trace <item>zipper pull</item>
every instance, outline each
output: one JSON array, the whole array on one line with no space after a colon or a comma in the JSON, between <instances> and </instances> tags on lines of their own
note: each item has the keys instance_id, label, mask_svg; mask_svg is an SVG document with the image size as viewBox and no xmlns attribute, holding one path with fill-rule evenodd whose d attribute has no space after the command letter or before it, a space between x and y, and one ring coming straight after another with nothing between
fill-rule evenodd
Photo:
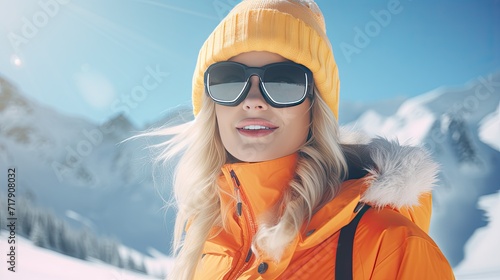
<instances>
[{"instance_id":1,"label":"zipper pull","mask_svg":"<svg viewBox=\"0 0 500 280\"><path fill-rule=\"evenodd\" d=\"M233 181L235 191L237 200L236 208L237 212L237 215L240 216L242 215L242 202L240 192L240 183L233 169L232 171L231 169L230 174Z\"/></svg>"}]
</instances>

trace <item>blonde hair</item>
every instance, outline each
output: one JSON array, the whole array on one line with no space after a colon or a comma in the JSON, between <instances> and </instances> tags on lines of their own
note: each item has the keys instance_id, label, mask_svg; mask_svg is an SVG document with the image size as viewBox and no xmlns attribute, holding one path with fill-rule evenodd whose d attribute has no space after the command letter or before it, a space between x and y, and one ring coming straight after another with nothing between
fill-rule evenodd
<instances>
[{"instance_id":1,"label":"blonde hair","mask_svg":"<svg viewBox=\"0 0 500 280\"><path fill-rule=\"evenodd\" d=\"M155 146L162 150L157 159L159 163L166 163L182 153L175 172L173 190L178 212L175 225L173 250L176 257L169 279L192 279L201 258L204 245L216 228L224 228L224 215L221 211L219 189L217 183L222 167L228 159L226 151L219 136L214 102L205 97L200 111L194 120L184 124L147 133L146 135L174 135L171 139ZM313 214L327 202L334 198L345 175L347 166L339 141L338 124L331 110L317 93L312 103L312 120L309 140L298 150L299 156L295 179L290 182L290 188L284 193L280 202L260 221L259 228L253 241L253 252L265 254L278 262L286 247L298 236L304 223L309 222Z\"/></svg>"}]
</instances>

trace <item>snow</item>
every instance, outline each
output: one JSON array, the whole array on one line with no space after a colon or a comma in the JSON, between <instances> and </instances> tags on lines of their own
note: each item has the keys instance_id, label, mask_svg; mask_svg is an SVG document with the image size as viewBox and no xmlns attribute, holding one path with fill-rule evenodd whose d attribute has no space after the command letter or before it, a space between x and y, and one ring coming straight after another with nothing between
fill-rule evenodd
<instances>
[{"instance_id":1,"label":"snow","mask_svg":"<svg viewBox=\"0 0 500 280\"><path fill-rule=\"evenodd\" d=\"M489 145L496 150L500 151L500 140L499 142L500 136L500 102L497 110L491 114L486 116L483 120L479 129L479 135L481 140Z\"/></svg>"},{"instance_id":2,"label":"snow","mask_svg":"<svg viewBox=\"0 0 500 280\"><path fill-rule=\"evenodd\" d=\"M423 101L433 100L433 96L428 96L424 95L420 101L418 98L411 99L402 105L394 118L388 120L389 129L384 130L386 134L395 135L398 139L404 143L407 143L411 145L417 145L423 141L435 120L434 114L426 107L422 105Z\"/></svg>"},{"instance_id":3,"label":"snow","mask_svg":"<svg viewBox=\"0 0 500 280\"><path fill-rule=\"evenodd\" d=\"M486 211L486 218L489 224L482 228L477 229L474 235L470 238L465 247L466 257L455 269L457 279L500 279L500 258L497 256L500 251L500 238L498 237L500 232L500 192L493 194L484 196L480 198L478 207Z\"/></svg>"},{"instance_id":4,"label":"snow","mask_svg":"<svg viewBox=\"0 0 500 280\"><path fill-rule=\"evenodd\" d=\"M86 280L90 279L103 280L143 280L162 279L152 277L126 270L114 267L103 263L86 261L70 257L45 249L35 246L28 240L22 237L16 236L17 251L16 266L15 272L12 272L7 269L9 264L3 261L0 267L0 279L17 280L35 279L38 280ZM7 232L1 230L0 235L0 250L2 253L7 251ZM169 267L169 259L160 260L164 267ZM152 263L151 265L158 266L159 263Z\"/></svg>"},{"instance_id":5,"label":"snow","mask_svg":"<svg viewBox=\"0 0 500 280\"><path fill-rule=\"evenodd\" d=\"M348 125L349 126L353 127L353 129L357 130L361 130L371 136L375 135L379 132L375 130L377 129L383 125L384 119L382 116L373 110L367 110L365 113L360 116L358 120ZM367 125L370 124L372 125Z\"/></svg>"},{"instance_id":6,"label":"snow","mask_svg":"<svg viewBox=\"0 0 500 280\"><path fill-rule=\"evenodd\" d=\"M143 149L146 144L140 140L132 141L118 145L121 141L136 133L137 129L124 117L119 115L105 123L100 125L91 123L86 120L63 115L49 107L41 105L23 96L16 88L0 77L0 170L6 170L7 166L18 166L19 194L32 196L39 206L49 209L73 226L80 227L89 226L98 230L100 234L118 237L121 242L144 252L153 247L163 252L170 252L171 235L168 229L171 225L172 214L164 215L162 209L163 203L151 179L151 172L148 157L148 151ZM0 195L6 190L1 187ZM168 195L168 187L163 195Z\"/></svg>"},{"instance_id":7,"label":"snow","mask_svg":"<svg viewBox=\"0 0 500 280\"><path fill-rule=\"evenodd\" d=\"M147 270L153 275L160 275L171 266L171 261L165 252L169 252L174 213L161 211L163 203L150 178L151 171L145 161L150 156L142 152L141 144L131 142L115 145L136 130L125 118L119 116L102 125L93 124L85 120L68 117L26 99L0 77L0 98L10 103L0 103L0 171L11 165L19 168L19 195L32 196L37 205L51 210L71 225L96 229L98 234L116 237L121 243L120 254L144 261ZM340 107L342 125L363 131L371 136L379 135L398 140L405 144L426 146L441 166L440 180L434 192L434 204L430 235L435 240L454 268L458 279L500 279L499 236L500 230L500 109L499 72L485 77L479 77L461 87L443 87L407 100L398 99L372 104L357 103ZM113 267L97 261L85 261L69 257L35 246L28 240L18 237L19 268L17 273L7 274L7 263L0 264L0 279L154 279L147 276ZM182 110L174 109L156 124L173 123L181 119ZM67 166L60 178L52 166L55 161ZM3 234L0 240L0 252L4 254L7 243ZM163 185L160 195L169 196L170 185Z\"/></svg>"},{"instance_id":8,"label":"snow","mask_svg":"<svg viewBox=\"0 0 500 280\"><path fill-rule=\"evenodd\" d=\"M65 214L66 216L67 217L76 221L86 226L86 227L94 229L95 227L95 226L92 222L92 221L75 212L76 211L68 210L67 210Z\"/></svg>"},{"instance_id":9,"label":"snow","mask_svg":"<svg viewBox=\"0 0 500 280\"><path fill-rule=\"evenodd\" d=\"M383 136L390 139L398 139L400 142L411 145L417 145L423 141L435 120L434 114L422 104L433 99L436 94L432 93L417 98L411 99L403 103L394 115L390 116L384 116L374 110L368 110L355 121L346 125L357 130L361 130L372 137L377 136ZM393 110L389 108L386 110Z\"/></svg>"},{"instance_id":10,"label":"snow","mask_svg":"<svg viewBox=\"0 0 500 280\"><path fill-rule=\"evenodd\" d=\"M484 77L478 77L464 86L451 88L443 87L404 102L395 108L387 106L386 111L395 113L389 114L366 107L357 119L353 119L347 126L364 132L371 136L381 135L391 139L396 138L403 143L413 145L422 145L430 150L434 158L442 166L438 184L435 189L433 199L434 203L430 234L457 272L457 279L500 279L499 236L500 235L498 206L500 202L497 195L500 188L500 109L500 93L497 82L500 78L500 72ZM489 218L485 219L485 211Z\"/></svg>"}]
</instances>

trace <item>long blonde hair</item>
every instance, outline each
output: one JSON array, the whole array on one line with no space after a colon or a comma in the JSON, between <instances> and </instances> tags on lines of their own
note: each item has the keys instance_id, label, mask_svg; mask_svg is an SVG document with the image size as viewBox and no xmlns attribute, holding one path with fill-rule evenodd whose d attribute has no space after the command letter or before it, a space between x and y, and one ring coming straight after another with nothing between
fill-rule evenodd
<instances>
[{"instance_id":1,"label":"long blonde hair","mask_svg":"<svg viewBox=\"0 0 500 280\"><path fill-rule=\"evenodd\" d=\"M217 182L222 166L229 160L219 135L214 102L204 96L201 110L194 120L178 126L160 129L145 135L169 135L173 137L155 147L162 150L157 159L159 163L166 163L182 153L175 171L173 190L178 213L175 222L173 249L176 258L174 266L169 276L170 279L192 279L200 261L205 242L210 238L209 234L215 227L224 228L224 221L220 206L219 191ZM290 182L290 188L284 193L278 208L282 210L278 213L268 213L267 218L261 222L253 242L254 252L260 252L278 261L287 245L295 239L304 223L308 222L314 213L335 196L347 170L347 165L339 143L338 124L332 112L319 95L315 94L311 107L312 111L312 120L309 140L298 150L299 156L295 179Z\"/></svg>"}]
</instances>

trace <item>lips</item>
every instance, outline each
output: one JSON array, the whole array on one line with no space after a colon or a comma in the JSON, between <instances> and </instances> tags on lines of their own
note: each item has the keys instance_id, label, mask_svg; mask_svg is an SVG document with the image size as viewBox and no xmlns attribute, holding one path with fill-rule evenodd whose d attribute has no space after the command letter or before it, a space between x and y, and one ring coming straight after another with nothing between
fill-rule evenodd
<instances>
[{"instance_id":1,"label":"lips","mask_svg":"<svg viewBox=\"0 0 500 280\"><path fill-rule=\"evenodd\" d=\"M259 119L246 119L240 122L239 122L236 128L240 134L250 137L261 137L266 136L274 132L278 127L270 122L265 120Z\"/></svg>"},{"instance_id":2,"label":"lips","mask_svg":"<svg viewBox=\"0 0 500 280\"><path fill-rule=\"evenodd\" d=\"M256 130L267 129L271 129L270 127L258 125L249 125L245 126L239 129L250 130Z\"/></svg>"}]
</instances>

